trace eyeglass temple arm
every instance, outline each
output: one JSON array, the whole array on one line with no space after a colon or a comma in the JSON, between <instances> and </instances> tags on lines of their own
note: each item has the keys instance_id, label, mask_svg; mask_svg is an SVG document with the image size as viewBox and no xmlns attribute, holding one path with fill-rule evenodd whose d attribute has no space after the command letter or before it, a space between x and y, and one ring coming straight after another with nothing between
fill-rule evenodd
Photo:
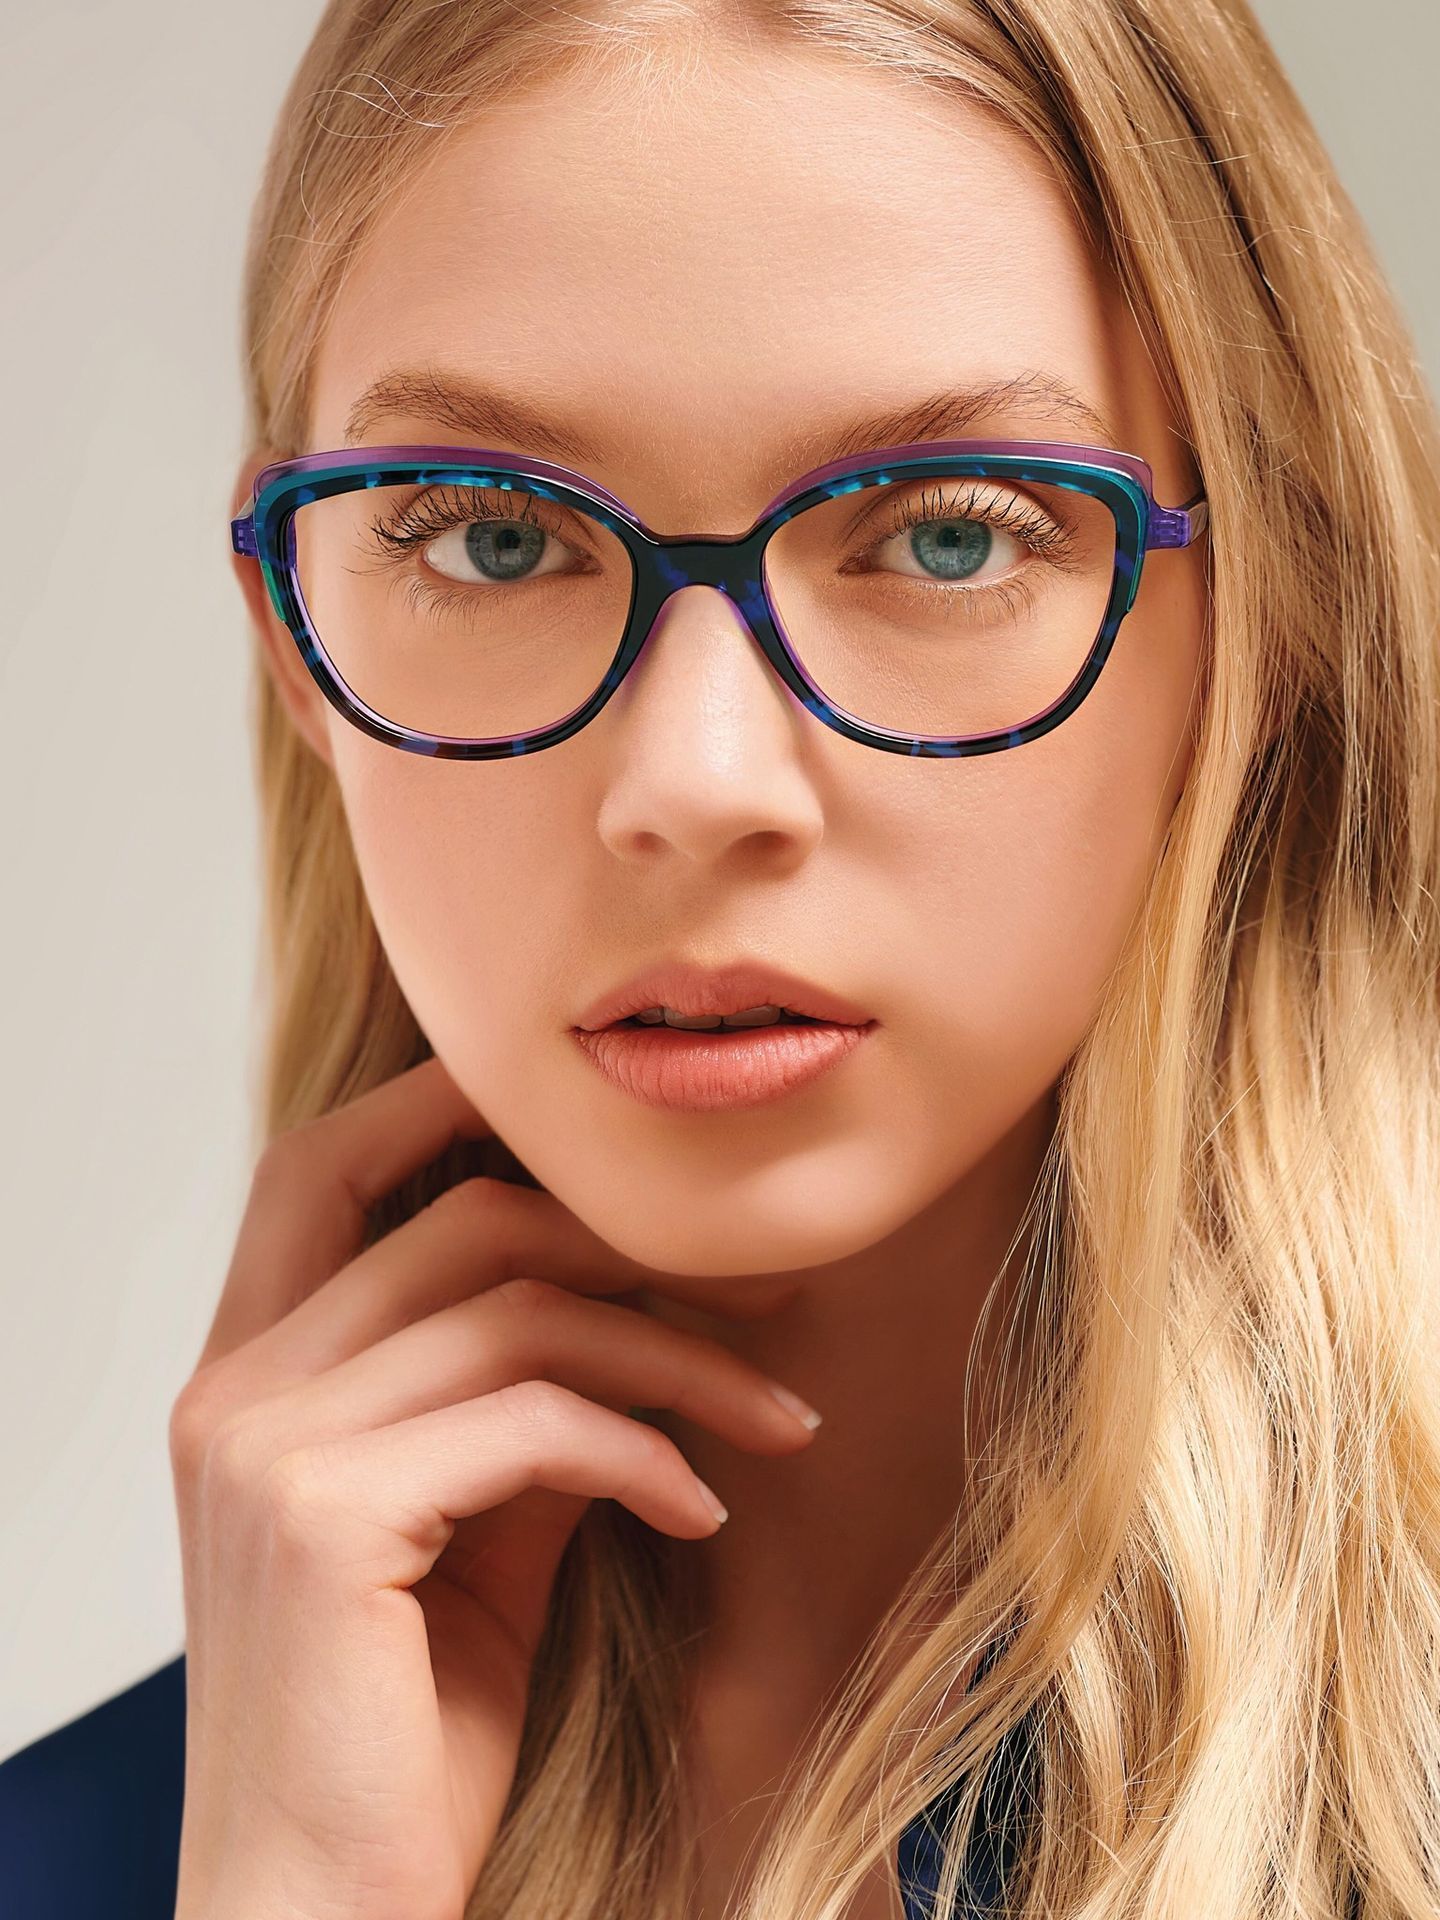
<instances>
[{"instance_id":1,"label":"eyeglass temple arm","mask_svg":"<svg viewBox=\"0 0 1440 1920\"><path fill-rule=\"evenodd\" d=\"M1186 547L1201 534L1208 524L1209 514L1208 502L1202 489L1179 508L1167 509L1153 503L1148 522L1145 549Z\"/></svg>"}]
</instances>

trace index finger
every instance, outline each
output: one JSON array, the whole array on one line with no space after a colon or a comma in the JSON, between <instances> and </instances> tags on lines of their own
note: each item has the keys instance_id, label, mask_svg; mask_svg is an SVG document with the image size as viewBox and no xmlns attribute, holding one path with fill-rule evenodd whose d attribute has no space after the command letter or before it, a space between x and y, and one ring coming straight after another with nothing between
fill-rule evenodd
<instances>
[{"instance_id":1,"label":"index finger","mask_svg":"<svg viewBox=\"0 0 1440 1920\"><path fill-rule=\"evenodd\" d=\"M435 1055L327 1113L304 1123L272 1142L258 1162L222 1291L196 1370L273 1326L357 1254L363 1245L367 1210L405 1179L422 1170L458 1139L493 1137L495 1130L463 1092Z\"/></svg>"}]
</instances>

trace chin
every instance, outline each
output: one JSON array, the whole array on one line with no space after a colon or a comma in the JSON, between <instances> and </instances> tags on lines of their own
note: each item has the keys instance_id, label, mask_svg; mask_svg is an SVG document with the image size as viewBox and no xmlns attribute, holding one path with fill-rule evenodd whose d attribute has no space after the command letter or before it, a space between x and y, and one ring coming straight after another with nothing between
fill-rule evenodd
<instances>
[{"instance_id":1,"label":"chin","mask_svg":"<svg viewBox=\"0 0 1440 1920\"><path fill-rule=\"evenodd\" d=\"M565 1183L572 1196L564 1201L606 1242L629 1257L671 1275L694 1278L772 1276L832 1265L875 1244L911 1216L923 1201L895 1194L891 1209L883 1206L884 1194L850 1176L823 1181L811 1170L803 1178L772 1165L765 1173L726 1183L714 1181L699 1195L683 1181L667 1184L663 1170L656 1169L634 1184L615 1178L612 1167L594 1196L581 1192L573 1178Z\"/></svg>"}]
</instances>

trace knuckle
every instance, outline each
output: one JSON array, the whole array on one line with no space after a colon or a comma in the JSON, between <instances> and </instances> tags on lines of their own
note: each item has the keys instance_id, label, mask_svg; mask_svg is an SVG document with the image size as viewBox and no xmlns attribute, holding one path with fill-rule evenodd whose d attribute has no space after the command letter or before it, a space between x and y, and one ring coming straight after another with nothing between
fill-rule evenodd
<instances>
[{"instance_id":1,"label":"knuckle","mask_svg":"<svg viewBox=\"0 0 1440 1920\"><path fill-rule=\"evenodd\" d=\"M430 1205L445 1217L455 1215L461 1222L476 1218L488 1220L504 1205L504 1184L491 1176L477 1175L460 1181L442 1191Z\"/></svg>"},{"instance_id":2,"label":"knuckle","mask_svg":"<svg viewBox=\"0 0 1440 1920\"><path fill-rule=\"evenodd\" d=\"M312 1123L302 1122L272 1137L262 1148L254 1164L251 1181L252 1192L258 1194L288 1192L301 1178L309 1178L315 1152L315 1135Z\"/></svg>"},{"instance_id":3,"label":"knuckle","mask_svg":"<svg viewBox=\"0 0 1440 1920\"><path fill-rule=\"evenodd\" d=\"M526 1440L542 1443L553 1436L562 1422L571 1417L576 1396L555 1382L545 1379L529 1379L500 1389L508 1415Z\"/></svg>"},{"instance_id":4,"label":"knuckle","mask_svg":"<svg viewBox=\"0 0 1440 1920\"><path fill-rule=\"evenodd\" d=\"M213 1369L205 1369L191 1376L182 1387L172 1403L167 1424L167 1437L172 1466L188 1473L198 1468L206 1453L214 1430L220 1418L221 1397L214 1380Z\"/></svg>"},{"instance_id":5,"label":"knuckle","mask_svg":"<svg viewBox=\"0 0 1440 1920\"><path fill-rule=\"evenodd\" d=\"M686 1465L680 1451L671 1438L659 1429L643 1421L636 1421L632 1419L630 1423L635 1429L639 1437L638 1443L651 1458L656 1468L673 1467L677 1461Z\"/></svg>"},{"instance_id":6,"label":"knuckle","mask_svg":"<svg viewBox=\"0 0 1440 1920\"><path fill-rule=\"evenodd\" d=\"M271 1461L259 1475L257 1490L270 1533L279 1540L299 1544L315 1541L318 1519L329 1511L330 1499L327 1479L315 1449L307 1447L292 1450Z\"/></svg>"},{"instance_id":7,"label":"knuckle","mask_svg":"<svg viewBox=\"0 0 1440 1920\"><path fill-rule=\"evenodd\" d=\"M519 1275L506 1280L489 1291L489 1299L501 1301L508 1310L527 1322L563 1309L568 1297L564 1289L553 1283L531 1275Z\"/></svg>"},{"instance_id":8,"label":"knuckle","mask_svg":"<svg viewBox=\"0 0 1440 1920\"><path fill-rule=\"evenodd\" d=\"M231 1414L212 1428L204 1454L204 1470L208 1482L223 1494L233 1494L253 1485L257 1477L258 1442L251 1422L244 1414Z\"/></svg>"}]
</instances>

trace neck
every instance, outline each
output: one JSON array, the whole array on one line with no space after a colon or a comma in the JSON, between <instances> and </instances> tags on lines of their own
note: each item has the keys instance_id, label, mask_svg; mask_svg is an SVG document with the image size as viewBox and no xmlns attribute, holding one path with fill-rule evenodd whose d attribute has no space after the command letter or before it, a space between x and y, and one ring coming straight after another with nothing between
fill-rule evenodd
<instances>
[{"instance_id":1,"label":"neck","mask_svg":"<svg viewBox=\"0 0 1440 1920\"><path fill-rule=\"evenodd\" d=\"M782 1460L747 1454L663 1408L651 1415L731 1511L717 1535L676 1548L700 1556L705 1605L703 1666L716 1685L751 1692L758 1701L808 1698L838 1677L938 1536L952 1526L966 1481L962 1402L968 1364L972 1372L971 1448L984 1439L979 1427L985 1377L997 1365L1023 1246L1009 1262L980 1330L981 1310L1030 1199L1055 1119L1048 1094L986 1157L918 1216L873 1246L830 1266L739 1279L683 1277L641 1297L644 1308L672 1324L713 1338L804 1396L825 1418L807 1451ZM705 1302L725 1301L723 1315Z\"/></svg>"}]
</instances>

